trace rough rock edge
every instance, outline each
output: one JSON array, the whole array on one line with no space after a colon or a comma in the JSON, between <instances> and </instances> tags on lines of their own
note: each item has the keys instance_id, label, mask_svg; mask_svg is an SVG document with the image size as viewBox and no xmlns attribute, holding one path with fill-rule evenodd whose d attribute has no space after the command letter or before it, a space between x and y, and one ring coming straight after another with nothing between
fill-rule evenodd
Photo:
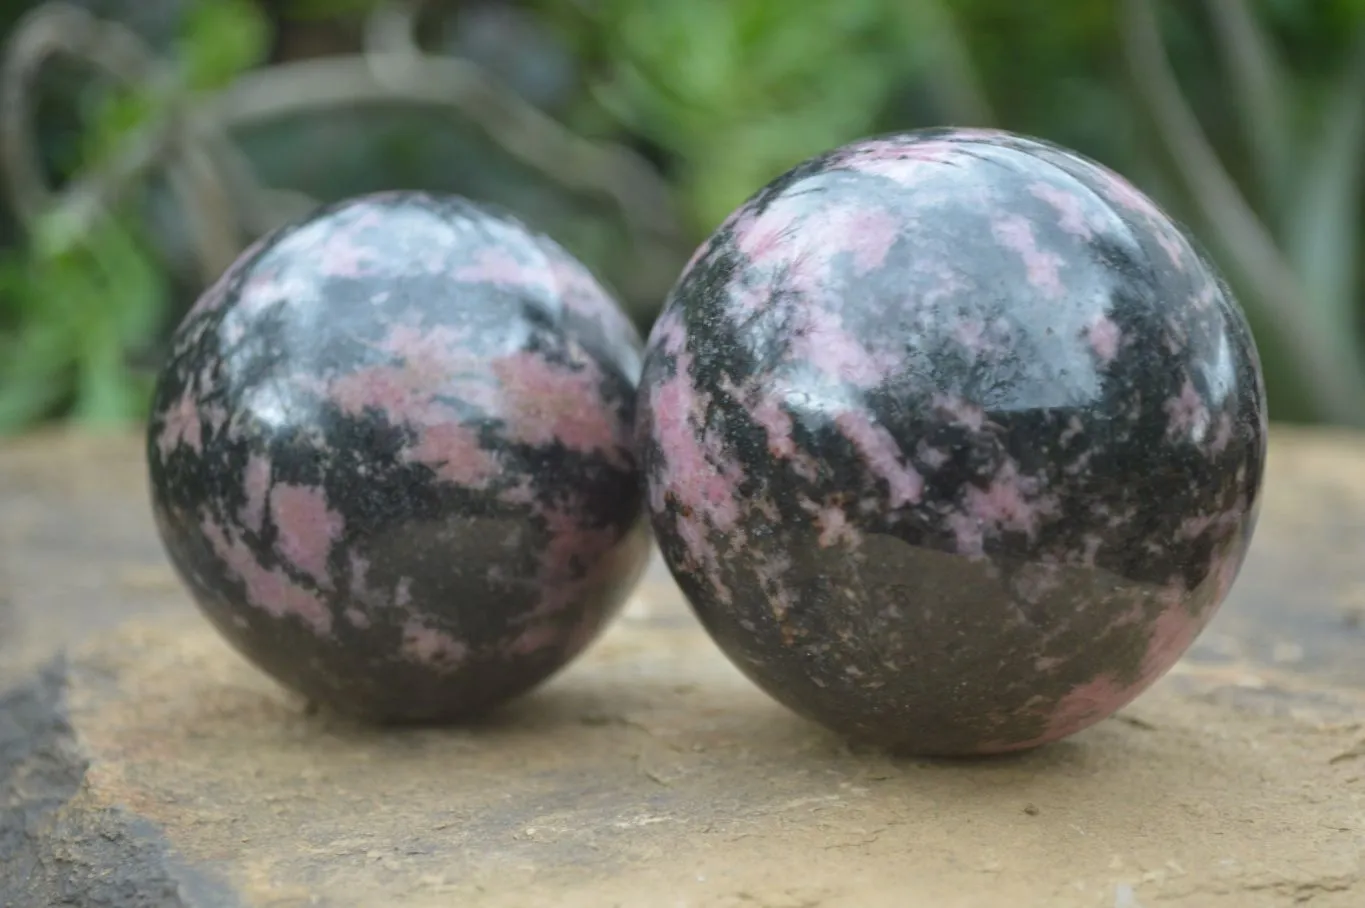
<instances>
[{"instance_id":1,"label":"rough rock edge","mask_svg":"<svg viewBox=\"0 0 1365 908\"><path fill-rule=\"evenodd\" d=\"M69 669L66 657L58 655L23 683L0 694L0 905L4 908L60 908L239 908L243 903L227 884L175 857L158 826L127 811L84 805L79 800L89 763L69 720L67 700Z\"/></svg>"}]
</instances>

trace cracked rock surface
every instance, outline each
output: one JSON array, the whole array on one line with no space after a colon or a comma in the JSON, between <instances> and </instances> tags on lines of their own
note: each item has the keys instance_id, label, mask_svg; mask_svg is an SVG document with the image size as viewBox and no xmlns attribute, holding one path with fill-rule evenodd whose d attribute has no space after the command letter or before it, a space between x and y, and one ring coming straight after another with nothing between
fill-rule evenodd
<instances>
[{"instance_id":1,"label":"cracked rock surface","mask_svg":"<svg viewBox=\"0 0 1365 908\"><path fill-rule=\"evenodd\" d=\"M303 706L233 654L191 607L166 568L151 526L136 439L33 438L0 450L0 906L245 906L529 906L675 905L700 906L991 906L1256 908L1307 903L1315 908L1358 908L1365 896L1365 659L1365 575L1359 567L1365 514L1365 440L1275 430L1262 522L1242 577L1214 622L1170 675L1119 714L1065 741L1020 756L967 763L894 759L849 747L774 703L741 677L707 640L656 565L612 631L550 685L474 727L378 732Z\"/></svg>"}]
</instances>

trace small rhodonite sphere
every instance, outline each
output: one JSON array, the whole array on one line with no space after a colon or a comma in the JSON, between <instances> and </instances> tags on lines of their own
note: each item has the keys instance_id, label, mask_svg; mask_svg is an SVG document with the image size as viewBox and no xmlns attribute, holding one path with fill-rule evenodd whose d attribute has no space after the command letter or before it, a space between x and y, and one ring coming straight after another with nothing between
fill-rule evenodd
<instances>
[{"instance_id":1,"label":"small rhodonite sphere","mask_svg":"<svg viewBox=\"0 0 1365 908\"><path fill-rule=\"evenodd\" d=\"M207 617L237 649L274 678L318 703L362 717L388 721L452 719L483 711L540 683L581 651L612 618L643 569L649 544L638 471L630 443L641 340L623 313L583 266L556 244L507 217L458 198L394 192L348 200L270 235L244 254L202 298L180 326L157 386L147 445L155 518L171 560Z\"/></svg>"},{"instance_id":2,"label":"small rhodonite sphere","mask_svg":"<svg viewBox=\"0 0 1365 908\"><path fill-rule=\"evenodd\" d=\"M1120 708L1171 667L1212 616L1239 572L1255 523L1265 460L1266 408L1258 358L1245 318L1219 276L1168 217L1124 179L1075 153L1040 141L998 132L937 130L863 140L807 161L763 188L719 227L681 276L650 336L637 404L637 449L647 481L647 505L665 559L708 631L740 669L779 701L849 737L909 754L968 755L1024 749L1070 735Z\"/></svg>"}]
</instances>

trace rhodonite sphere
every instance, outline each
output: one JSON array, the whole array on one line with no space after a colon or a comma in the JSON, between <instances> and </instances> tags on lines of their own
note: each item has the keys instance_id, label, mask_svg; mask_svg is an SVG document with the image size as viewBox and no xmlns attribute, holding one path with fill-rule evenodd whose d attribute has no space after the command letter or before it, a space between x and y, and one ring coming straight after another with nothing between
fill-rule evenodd
<instances>
[{"instance_id":1,"label":"rhodonite sphere","mask_svg":"<svg viewBox=\"0 0 1365 908\"><path fill-rule=\"evenodd\" d=\"M649 545L637 467L630 442L641 341L626 317L582 265L556 244L513 219L458 198L394 192L348 200L269 236L245 253L201 299L180 326L157 386L147 445L155 517L169 557L211 623L244 655L283 684L337 710L379 720L440 720L475 714L531 688L568 662L609 622L642 571Z\"/></svg>"},{"instance_id":2,"label":"rhodonite sphere","mask_svg":"<svg viewBox=\"0 0 1365 908\"><path fill-rule=\"evenodd\" d=\"M967 755L1022 749L1064 737L1115 711L1170 668L1215 612L1237 575L1254 528L1265 459L1266 405L1257 354L1245 318L1221 278L1169 218L1124 179L1092 161L1045 142L998 132L935 130L863 140L807 161L765 186L715 231L681 276L649 338L637 408L637 448L647 481L647 505L665 559L707 630L743 672L785 705L850 737L911 754Z\"/></svg>"}]
</instances>

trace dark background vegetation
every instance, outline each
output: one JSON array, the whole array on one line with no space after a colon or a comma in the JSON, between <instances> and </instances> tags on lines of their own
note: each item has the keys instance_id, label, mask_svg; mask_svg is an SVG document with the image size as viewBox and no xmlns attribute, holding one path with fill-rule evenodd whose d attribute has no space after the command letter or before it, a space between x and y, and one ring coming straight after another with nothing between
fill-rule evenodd
<instances>
[{"instance_id":1,"label":"dark background vegetation","mask_svg":"<svg viewBox=\"0 0 1365 908\"><path fill-rule=\"evenodd\" d=\"M99 427L140 419L168 334L198 293L254 237L327 201L370 190L405 187L453 191L508 206L579 254L614 287L639 323L647 327L687 255L732 208L770 178L809 155L869 133L946 124L1004 127L1069 145L1123 172L1189 226L1224 270L1252 319L1264 358L1275 419L1365 426L1365 347L1362 343L1362 173L1365 168L1365 0L429 0L74 0L0 5L7 42L0 91L0 174L7 190L0 228L0 433L61 418Z\"/></svg>"}]
</instances>

